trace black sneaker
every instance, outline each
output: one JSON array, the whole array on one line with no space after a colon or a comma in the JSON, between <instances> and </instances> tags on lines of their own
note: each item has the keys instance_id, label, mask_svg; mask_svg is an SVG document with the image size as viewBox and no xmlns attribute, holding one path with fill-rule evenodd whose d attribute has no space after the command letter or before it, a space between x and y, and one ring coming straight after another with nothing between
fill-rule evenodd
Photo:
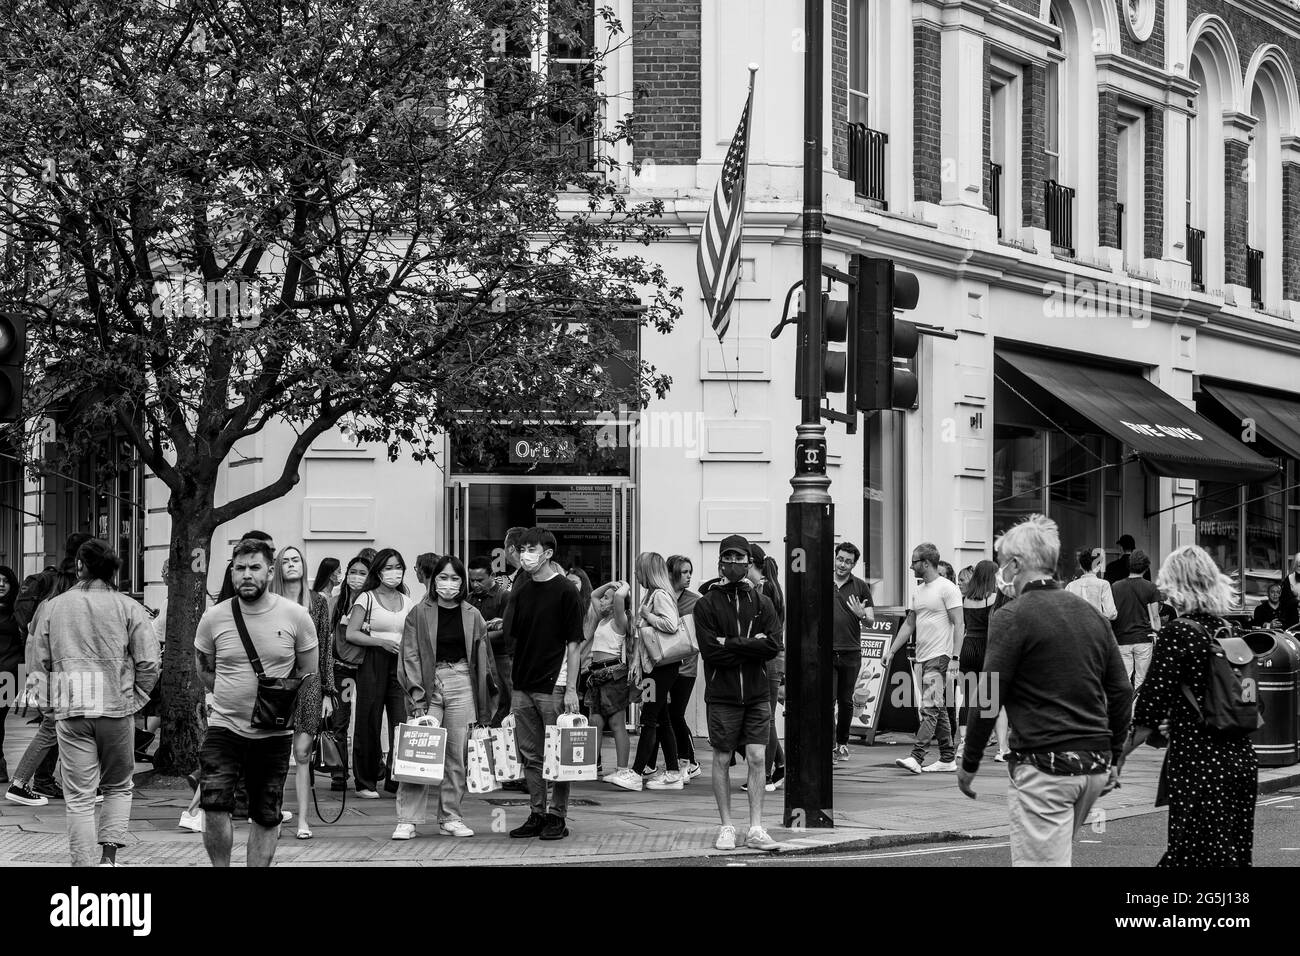
<instances>
[{"instance_id":1,"label":"black sneaker","mask_svg":"<svg viewBox=\"0 0 1300 956\"><path fill-rule=\"evenodd\" d=\"M509 835L513 838L531 838L540 836L549 819L543 814L532 812L524 824L510 831Z\"/></svg>"},{"instance_id":2,"label":"black sneaker","mask_svg":"<svg viewBox=\"0 0 1300 956\"><path fill-rule=\"evenodd\" d=\"M7 768L7 764L4 758L0 755L0 783L6 783L10 780Z\"/></svg>"},{"instance_id":3,"label":"black sneaker","mask_svg":"<svg viewBox=\"0 0 1300 956\"><path fill-rule=\"evenodd\" d=\"M48 780L35 780L31 786L30 790L51 800L64 800L63 788L52 778Z\"/></svg>"},{"instance_id":4,"label":"black sneaker","mask_svg":"<svg viewBox=\"0 0 1300 956\"><path fill-rule=\"evenodd\" d=\"M540 840L559 840L570 835L566 824L565 818L549 813L545 818L544 825L540 833Z\"/></svg>"},{"instance_id":5,"label":"black sneaker","mask_svg":"<svg viewBox=\"0 0 1300 956\"><path fill-rule=\"evenodd\" d=\"M13 784L7 790L5 796L7 800L26 806L44 806L48 804L48 798L35 792L31 787L27 787L17 784Z\"/></svg>"}]
</instances>

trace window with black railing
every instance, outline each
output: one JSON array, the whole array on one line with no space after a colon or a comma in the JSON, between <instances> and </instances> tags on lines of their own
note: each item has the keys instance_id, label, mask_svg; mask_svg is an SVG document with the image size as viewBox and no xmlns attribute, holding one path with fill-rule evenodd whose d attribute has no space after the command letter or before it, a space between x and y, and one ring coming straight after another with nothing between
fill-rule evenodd
<instances>
[{"instance_id":1,"label":"window with black railing","mask_svg":"<svg viewBox=\"0 0 1300 956\"><path fill-rule=\"evenodd\" d=\"M1050 233L1053 247L1064 249L1069 256L1075 255L1073 237L1073 206L1075 195L1075 189L1060 184L1053 180L1047 180L1044 184L1044 198L1047 227Z\"/></svg>"},{"instance_id":2,"label":"window with black railing","mask_svg":"<svg viewBox=\"0 0 1300 956\"><path fill-rule=\"evenodd\" d=\"M1250 291L1252 307L1258 309L1263 307L1262 289L1263 285L1263 271L1264 251L1247 246L1246 250L1247 256L1247 278Z\"/></svg>"},{"instance_id":3,"label":"window with black railing","mask_svg":"<svg viewBox=\"0 0 1300 956\"><path fill-rule=\"evenodd\" d=\"M1002 184L1003 166L998 163L990 163L990 195L991 211L995 217L997 228L997 236L1000 240L1003 236L1002 201Z\"/></svg>"},{"instance_id":4,"label":"window with black railing","mask_svg":"<svg viewBox=\"0 0 1300 956\"><path fill-rule=\"evenodd\" d=\"M850 174L853 180L856 195L880 203L887 209L885 178L886 147L888 142L888 134L869 128L865 123L848 123L848 129Z\"/></svg>"},{"instance_id":5,"label":"window with black railing","mask_svg":"<svg viewBox=\"0 0 1300 956\"><path fill-rule=\"evenodd\" d=\"M1191 269L1191 280L1194 287L1203 292L1205 288L1204 265L1206 234L1204 230L1188 226L1187 231L1187 253Z\"/></svg>"}]
</instances>

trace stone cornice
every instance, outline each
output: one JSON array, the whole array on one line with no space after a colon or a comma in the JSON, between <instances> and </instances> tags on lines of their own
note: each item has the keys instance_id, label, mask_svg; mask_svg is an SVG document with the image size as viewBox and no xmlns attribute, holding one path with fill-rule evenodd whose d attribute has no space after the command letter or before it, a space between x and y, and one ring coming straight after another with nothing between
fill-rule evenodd
<instances>
[{"instance_id":1,"label":"stone cornice","mask_svg":"<svg viewBox=\"0 0 1300 956\"><path fill-rule=\"evenodd\" d=\"M1028 54L1014 41L1025 40L1044 51L1056 40L1057 30L1050 25L1003 2L985 15L986 37L1002 46ZM1045 53L1036 50L1031 56L1035 63L1045 63Z\"/></svg>"},{"instance_id":2,"label":"stone cornice","mask_svg":"<svg viewBox=\"0 0 1300 956\"><path fill-rule=\"evenodd\" d=\"M1187 78L1168 73L1162 69L1120 54L1100 54L1095 57L1099 89L1116 92L1121 98L1138 100L1152 106L1166 106L1186 111L1188 99L1195 95L1197 86Z\"/></svg>"},{"instance_id":3,"label":"stone cornice","mask_svg":"<svg viewBox=\"0 0 1300 956\"><path fill-rule=\"evenodd\" d=\"M1248 145L1250 136L1258 122L1257 118L1247 113L1232 111L1223 111L1223 132L1225 141L1233 141Z\"/></svg>"}]
</instances>

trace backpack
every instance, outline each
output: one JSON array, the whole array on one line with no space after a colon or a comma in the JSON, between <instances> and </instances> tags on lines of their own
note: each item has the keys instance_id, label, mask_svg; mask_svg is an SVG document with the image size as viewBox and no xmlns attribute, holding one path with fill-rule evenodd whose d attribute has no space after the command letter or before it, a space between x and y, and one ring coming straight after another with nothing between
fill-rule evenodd
<instances>
[{"instance_id":1,"label":"backpack","mask_svg":"<svg viewBox=\"0 0 1300 956\"><path fill-rule=\"evenodd\" d=\"M1234 636L1228 627L1219 628L1212 636L1205 627L1193 621L1188 622L1211 638L1210 654L1207 662L1206 691L1203 705L1198 705L1190 687L1182 683L1181 689L1199 716L1201 726L1234 737L1244 737L1257 731L1264 723L1258 697L1258 667L1254 652L1244 640Z\"/></svg>"},{"instance_id":2,"label":"backpack","mask_svg":"<svg viewBox=\"0 0 1300 956\"><path fill-rule=\"evenodd\" d=\"M23 581L14 605L14 613L24 629L28 628L39 604L52 593L59 570L53 566L48 566L42 572L27 576Z\"/></svg>"}]
</instances>

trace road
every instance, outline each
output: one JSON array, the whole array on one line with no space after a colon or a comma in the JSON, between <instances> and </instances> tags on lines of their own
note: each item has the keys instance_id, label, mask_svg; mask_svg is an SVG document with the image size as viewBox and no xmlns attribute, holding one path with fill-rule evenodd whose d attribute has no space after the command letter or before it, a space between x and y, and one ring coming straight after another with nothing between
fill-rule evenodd
<instances>
[{"instance_id":1,"label":"road","mask_svg":"<svg viewBox=\"0 0 1300 956\"><path fill-rule=\"evenodd\" d=\"M865 867L932 866L959 867L1010 867L1010 853L1006 838L926 844L869 852L852 852L797 856L748 857L730 860L724 857L659 861L637 861L622 865L651 866ZM1154 867L1165 850L1167 833L1167 811L1163 810L1110 822L1097 832L1090 826L1079 835L1074 852L1074 866L1087 868L1110 867ZM1267 867L1300 866L1300 788L1293 788L1260 798L1256 809L1254 866Z\"/></svg>"}]
</instances>

